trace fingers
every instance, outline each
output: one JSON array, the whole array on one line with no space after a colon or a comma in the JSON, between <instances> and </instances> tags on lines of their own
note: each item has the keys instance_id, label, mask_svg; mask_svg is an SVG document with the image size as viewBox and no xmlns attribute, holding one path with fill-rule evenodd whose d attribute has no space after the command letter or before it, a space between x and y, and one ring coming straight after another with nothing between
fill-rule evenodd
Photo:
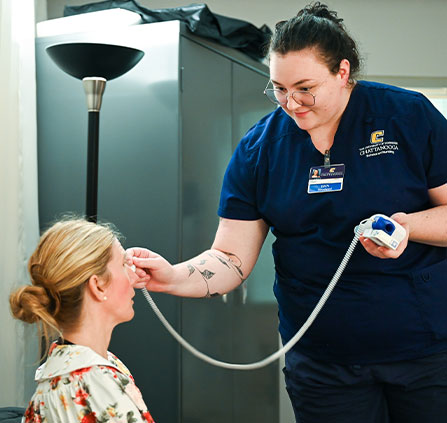
<instances>
[{"instance_id":1,"label":"fingers","mask_svg":"<svg viewBox=\"0 0 447 423\"><path fill-rule=\"evenodd\" d=\"M151 277L149 273L143 269L139 268L134 265L134 271L138 279L137 280L134 284L134 287L140 289L146 287L147 283L150 281Z\"/></svg>"},{"instance_id":2,"label":"fingers","mask_svg":"<svg viewBox=\"0 0 447 423\"><path fill-rule=\"evenodd\" d=\"M394 259L398 258L402 253L406 247L406 243L402 242L396 250L382 246L377 245L376 243L369 239L362 237L358 238L367 252L372 255L379 258L384 259L390 259L388 258Z\"/></svg>"},{"instance_id":3,"label":"fingers","mask_svg":"<svg viewBox=\"0 0 447 423\"><path fill-rule=\"evenodd\" d=\"M135 285L135 288L141 288L145 287L150 290L152 290L149 284L152 278L151 275L151 270L157 270L157 264L160 260L160 257L156 255L156 257L152 258L138 258L134 257L132 260L135 266L135 272L138 277L138 280Z\"/></svg>"},{"instance_id":4,"label":"fingers","mask_svg":"<svg viewBox=\"0 0 447 423\"><path fill-rule=\"evenodd\" d=\"M147 272L142 269L137 268L133 263L130 267L132 269L133 273L134 282L133 283L133 287L139 289L146 287L147 283L150 281L151 277Z\"/></svg>"},{"instance_id":5,"label":"fingers","mask_svg":"<svg viewBox=\"0 0 447 423\"><path fill-rule=\"evenodd\" d=\"M146 287L149 291L166 292L170 285L173 272L173 266L160 255L144 248L135 247L126 250L127 254L131 257L131 261L135 268L134 272L138 278L135 282L135 288L141 288Z\"/></svg>"},{"instance_id":6,"label":"fingers","mask_svg":"<svg viewBox=\"0 0 447 423\"><path fill-rule=\"evenodd\" d=\"M363 246L368 253L376 257L381 258L388 258L384 256L384 252L379 248L383 248L385 247L380 247L372 241L366 238L360 237L360 241Z\"/></svg>"},{"instance_id":7,"label":"fingers","mask_svg":"<svg viewBox=\"0 0 447 423\"><path fill-rule=\"evenodd\" d=\"M127 255L131 258L137 257L140 258L148 258L153 256L157 256L158 255L149 250L145 248L137 247L131 247L133 248L128 248L126 251Z\"/></svg>"},{"instance_id":8,"label":"fingers","mask_svg":"<svg viewBox=\"0 0 447 423\"><path fill-rule=\"evenodd\" d=\"M150 276L146 270L141 268L136 267L135 272L140 279L144 279L145 278L148 276Z\"/></svg>"},{"instance_id":9,"label":"fingers","mask_svg":"<svg viewBox=\"0 0 447 423\"><path fill-rule=\"evenodd\" d=\"M146 269L148 270L157 268L160 264L162 260L162 258L158 255L154 253L151 253L151 257L145 258L143 258L133 257L133 263L137 268L142 269Z\"/></svg>"},{"instance_id":10,"label":"fingers","mask_svg":"<svg viewBox=\"0 0 447 423\"><path fill-rule=\"evenodd\" d=\"M126 250L126 263L130 266L136 267L132 270L141 278L145 277L148 273L143 269L149 269L152 267L151 260L156 259L161 257L159 255L147 249L138 247L133 247Z\"/></svg>"},{"instance_id":11,"label":"fingers","mask_svg":"<svg viewBox=\"0 0 447 423\"><path fill-rule=\"evenodd\" d=\"M140 254L142 249L134 248L130 248L126 250L126 263L130 269L134 273L134 277L133 288L140 289L146 287L151 278L150 274L146 271L136 266L133 261L134 254Z\"/></svg>"},{"instance_id":12,"label":"fingers","mask_svg":"<svg viewBox=\"0 0 447 423\"><path fill-rule=\"evenodd\" d=\"M134 288L137 289L141 289L146 287L147 286L147 282L138 282L134 284Z\"/></svg>"}]
</instances>

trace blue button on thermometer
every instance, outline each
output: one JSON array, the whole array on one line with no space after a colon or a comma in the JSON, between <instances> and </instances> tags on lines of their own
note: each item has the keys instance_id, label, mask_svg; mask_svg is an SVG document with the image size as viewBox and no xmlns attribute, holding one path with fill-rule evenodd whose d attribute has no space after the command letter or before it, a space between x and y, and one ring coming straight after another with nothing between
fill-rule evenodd
<instances>
[{"instance_id":1,"label":"blue button on thermometer","mask_svg":"<svg viewBox=\"0 0 447 423\"><path fill-rule=\"evenodd\" d=\"M398 223L389 217L381 214L377 214L372 216L368 219L361 222L361 225L365 228L362 235L364 237L370 239L379 245L396 250L401 242L406 236L406 230Z\"/></svg>"}]
</instances>

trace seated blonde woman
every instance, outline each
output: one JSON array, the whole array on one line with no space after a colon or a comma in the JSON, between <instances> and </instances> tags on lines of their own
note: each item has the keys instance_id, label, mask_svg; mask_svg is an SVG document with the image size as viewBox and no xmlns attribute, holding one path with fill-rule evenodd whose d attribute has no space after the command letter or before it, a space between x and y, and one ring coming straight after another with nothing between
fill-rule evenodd
<instances>
[{"instance_id":1,"label":"seated blonde woman","mask_svg":"<svg viewBox=\"0 0 447 423\"><path fill-rule=\"evenodd\" d=\"M140 281L129 265L129 260L114 231L109 227L81 220L70 220L56 223L42 235L39 244L29 260L28 268L32 284L21 287L10 295L10 305L14 317L28 323L37 323L48 344L54 335L60 338L49 347L47 361L36 370L37 389L30 402L24 417L24 422L40 422L125 423L154 422L128 369L108 348L114 326L130 320L134 317L133 302L135 284Z\"/></svg>"}]
</instances>

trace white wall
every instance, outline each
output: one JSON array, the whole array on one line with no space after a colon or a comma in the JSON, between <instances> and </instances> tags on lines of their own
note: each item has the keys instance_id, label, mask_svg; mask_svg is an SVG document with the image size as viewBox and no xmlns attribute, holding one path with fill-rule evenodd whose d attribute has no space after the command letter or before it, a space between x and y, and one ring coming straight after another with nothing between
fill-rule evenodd
<instances>
[{"instance_id":1,"label":"white wall","mask_svg":"<svg viewBox=\"0 0 447 423\"><path fill-rule=\"evenodd\" d=\"M38 22L43 21L48 19L47 10L48 6L47 5L47 0L34 0L35 14L35 21Z\"/></svg>"},{"instance_id":2,"label":"white wall","mask_svg":"<svg viewBox=\"0 0 447 423\"><path fill-rule=\"evenodd\" d=\"M0 407L15 406L23 406L28 402L35 385L33 378L38 358L37 345L38 340L31 326L13 319L9 308L9 296L12 290L23 284L29 283L26 267L27 261L38 242L37 157L36 102L34 25L35 19L34 0L0 0L0 131L1 135L0 150L0 192L2 197L0 211L0 361L1 382L0 387Z\"/></svg>"},{"instance_id":3,"label":"white wall","mask_svg":"<svg viewBox=\"0 0 447 423\"><path fill-rule=\"evenodd\" d=\"M376 76L380 79L399 77L408 85L407 80L413 78L431 79L427 84L438 86L447 86L447 0L327 0L326 4L332 9L337 10L354 38L358 42L361 53L365 59L365 73L369 78ZM309 1L283 0L279 1L265 0L208 0L206 3L212 12L248 21L259 27L266 23L272 30L277 21L291 17ZM80 5L94 2L83 0L47 0L49 19L63 16L63 5ZM136 0L142 6L155 9L159 8L176 7L192 3L192 1L166 0Z\"/></svg>"}]
</instances>

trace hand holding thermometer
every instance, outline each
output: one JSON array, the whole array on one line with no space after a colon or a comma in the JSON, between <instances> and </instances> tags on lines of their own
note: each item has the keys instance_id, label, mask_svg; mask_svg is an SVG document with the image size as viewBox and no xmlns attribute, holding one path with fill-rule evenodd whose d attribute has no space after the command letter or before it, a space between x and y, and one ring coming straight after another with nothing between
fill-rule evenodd
<instances>
[{"instance_id":1,"label":"hand holding thermometer","mask_svg":"<svg viewBox=\"0 0 447 423\"><path fill-rule=\"evenodd\" d=\"M366 238L370 239L380 246L384 246L391 249L396 250L401 242L406 236L406 230L398 223L389 217L381 214L376 214L365 220L360 223L364 229L361 235ZM357 225L354 231L359 227Z\"/></svg>"}]
</instances>

